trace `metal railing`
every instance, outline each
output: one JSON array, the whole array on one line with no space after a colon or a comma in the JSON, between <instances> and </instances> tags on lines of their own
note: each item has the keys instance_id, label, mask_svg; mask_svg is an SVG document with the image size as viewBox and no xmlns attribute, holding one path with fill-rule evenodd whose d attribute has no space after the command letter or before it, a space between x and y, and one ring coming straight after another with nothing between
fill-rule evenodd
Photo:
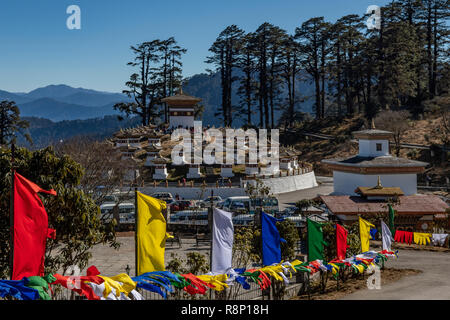
<instances>
[{"instance_id":1,"label":"metal railing","mask_svg":"<svg viewBox=\"0 0 450 320\"><path fill-rule=\"evenodd\" d=\"M167 299L165 299L157 293L144 290L138 288L137 291L143 296L144 300L226 300L232 301L247 300L272 300L270 289L262 290L258 284L254 282L249 282L250 288L249 290L244 289L237 283L230 286L223 291L217 292L211 289L204 295L198 295L192 296L181 289L175 288L175 293L167 293ZM290 281L291 283L284 288L284 292L283 299L288 299L298 294L298 292L305 288L308 279L300 274L295 274ZM87 298L63 287L53 288L52 300L87 300Z\"/></svg>"}]
</instances>

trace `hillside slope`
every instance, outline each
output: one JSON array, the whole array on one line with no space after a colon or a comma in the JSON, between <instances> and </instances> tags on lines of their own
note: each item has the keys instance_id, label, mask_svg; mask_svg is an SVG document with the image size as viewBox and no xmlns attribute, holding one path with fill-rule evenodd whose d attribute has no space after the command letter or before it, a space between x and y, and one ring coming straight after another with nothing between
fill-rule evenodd
<instances>
[{"instance_id":1,"label":"hillside slope","mask_svg":"<svg viewBox=\"0 0 450 320\"><path fill-rule=\"evenodd\" d=\"M352 118L315 120L304 123L296 129L297 134L282 134L281 143L286 144L294 145L297 149L302 151L301 160L313 163L317 175L331 176L333 174L321 164L321 160L330 158L341 157L349 157L358 153L358 144L352 140L352 131L367 129L367 125L362 116ZM400 157L427 162L430 165L426 168L426 172L431 178L433 184L446 184L445 178L450 176L450 167L448 161L448 155L443 155L439 148L433 148L433 151L414 148L401 148L400 153ZM402 143L408 143L428 145L434 144L438 145L443 144L438 129L442 118L436 116L430 116L422 120L418 120L408 119L411 128L405 132ZM336 139L324 140L299 134L301 132L320 133L334 136ZM419 182L425 182L425 173L418 176ZM393 142L391 144L391 153L394 152Z\"/></svg>"}]
</instances>

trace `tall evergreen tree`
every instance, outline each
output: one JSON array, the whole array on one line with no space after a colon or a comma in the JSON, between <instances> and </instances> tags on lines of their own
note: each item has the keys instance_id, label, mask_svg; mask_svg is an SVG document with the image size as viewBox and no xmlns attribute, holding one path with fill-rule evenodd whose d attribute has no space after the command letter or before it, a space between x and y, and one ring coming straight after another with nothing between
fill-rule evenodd
<instances>
[{"instance_id":1,"label":"tall evergreen tree","mask_svg":"<svg viewBox=\"0 0 450 320\"><path fill-rule=\"evenodd\" d=\"M282 91L281 88L282 81L281 74L281 68L283 44L287 40L288 36L285 30L275 26L270 29L270 37L268 51L269 60L268 77L268 93L270 112L270 127L274 129L275 123L274 119L275 117L275 109L277 109L276 104L279 104L280 102L279 96Z\"/></svg>"},{"instance_id":2,"label":"tall evergreen tree","mask_svg":"<svg viewBox=\"0 0 450 320\"><path fill-rule=\"evenodd\" d=\"M315 89L315 96L314 107L316 118L322 118L324 115L322 111L322 92L321 85L323 82L321 76L324 70L326 50L324 49L325 45L327 24L325 22L323 17L317 17L308 20L295 30L295 37L299 44L299 49L300 47L302 65L305 71L311 76Z\"/></svg>"},{"instance_id":3,"label":"tall evergreen tree","mask_svg":"<svg viewBox=\"0 0 450 320\"><path fill-rule=\"evenodd\" d=\"M172 36L169 39L161 41L158 47L159 60L161 61L161 64L157 71L157 74L159 78L161 94L162 98L170 96L174 94L174 89L181 86L181 82L182 78L181 73L182 69L181 55L187 52L187 50L178 46L176 41ZM168 109L167 104L164 104L164 122L168 124Z\"/></svg>"},{"instance_id":4,"label":"tall evergreen tree","mask_svg":"<svg viewBox=\"0 0 450 320\"><path fill-rule=\"evenodd\" d=\"M299 47L293 36L288 36L283 42L282 46L281 67L281 76L284 80L287 90L288 95L287 100L286 116L285 118L287 122L285 125L290 126L293 124L295 112L295 106L297 101L296 90L296 83L298 75L300 71L299 58Z\"/></svg>"},{"instance_id":5,"label":"tall evergreen tree","mask_svg":"<svg viewBox=\"0 0 450 320\"><path fill-rule=\"evenodd\" d=\"M239 57L239 64L238 66L242 74L238 81L240 85L237 92L240 97L240 111L246 116L246 120L247 126L252 126L252 116L254 113L253 107L253 103L255 99L255 79L254 77L256 65L255 64L255 54L253 45L251 40L254 34L250 33L243 37L242 41L242 45Z\"/></svg>"},{"instance_id":6,"label":"tall evergreen tree","mask_svg":"<svg viewBox=\"0 0 450 320\"><path fill-rule=\"evenodd\" d=\"M242 43L242 37L246 33L235 25L230 25L221 32L216 40L209 50L213 55L207 58L206 62L215 66L215 70L219 72L221 76L222 98L221 112L223 117L225 127L228 127L232 125L233 116L232 87L233 83L238 79L235 73L239 63L238 57Z\"/></svg>"},{"instance_id":7,"label":"tall evergreen tree","mask_svg":"<svg viewBox=\"0 0 450 320\"><path fill-rule=\"evenodd\" d=\"M138 115L142 120L142 125L148 125L150 121L156 114L155 106L159 99L157 77L155 71L160 58L158 52L160 44L160 40L152 40L154 41L141 43L136 46L130 46L135 56L134 60L129 62L128 65L138 70L130 76L130 80L126 82L127 89L122 92L135 101L126 103L119 103L114 105L114 109L124 112L127 116L132 115Z\"/></svg>"},{"instance_id":8,"label":"tall evergreen tree","mask_svg":"<svg viewBox=\"0 0 450 320\"><path fill-rule=\"evenodd\" d=\"M257 62L257 72L258 76L257 91L259 107L260 125L265 128L270 128L269 99L269 87L268 64L270 60L269 52L269 48L271 44L271 31L274 27L272 24L265 22L257 28L254 34L253 40Z\"/></svg>"},{"instance_id":9,"label":"tall evergreen tree","mask_svg":"<svg viewBox=\"0 0 450 320\"><path fill-rule=\"evenodd\" d=\"M2 101L0 104L0 146L9 144L16 141L16 133L22 134L30 144L32 141L30 135L25 131L29 126L28 121L20 119L20 111L18 107L14 101Z\"/></svg>"}]
</instances>

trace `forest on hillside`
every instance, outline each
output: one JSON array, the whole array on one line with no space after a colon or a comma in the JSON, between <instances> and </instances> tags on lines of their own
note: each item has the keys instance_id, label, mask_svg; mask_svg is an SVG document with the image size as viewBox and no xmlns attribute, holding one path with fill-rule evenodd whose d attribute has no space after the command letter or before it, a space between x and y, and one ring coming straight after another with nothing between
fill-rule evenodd
<instances>
[{"instance_id":1,"label":"forest on hillside","mask_svg":"<svg viewBox=\"0 0 450 320\"><path fill-rule=\"evenodd\" d=\"M221 73L222 102L219 115L225 126L231 126L236 113L246 118L247 124L268 128L276 127L274 112L280 108L283 113L281 121L290 126L296 121L296 106L307 97L295 87L298 77L313 84L313 114L316 119L332 116L353 116L360 113L370 120L383 110L405 109L415 116L422 114L431 101L442 102L437 97L448 96L450 75L449 62L449 31L448 20L450 13L448 0L397 0L382 8L379 28L368 29L366 22L370 15L347 15L333 23L325 21L323 17L314 17L304 22L291 34L279 27L266 22L252 32L246 32L235 25L228 26L219 35L210 49L212 54L207 60L216 72ZM232 100L232 85L236 81L239 85L239 99ZM279 95L287 87L287 96Z\"/></svg>"},{"instance_id":2,"label":"forest on hillside","mask_svg":"<svg viewBox=\"0 0 450 320\"><path fill-rule=\"evenodd\" d=\"M381 8L377 28L368 28L366 23L374 14L349 14L332 23L321 17L313 17L299 24L292 33L266 21L253 31L246 31L234 24L226 27L211 45L206 62L210 65L209 72L214 83L220 82L220 97L215 97L220 103L214 111L223 126L232 126L238 121L248 127L274 128L281 124L288 126L305 119L305 113L299 112L301 105L310 102L313 118L352 116L360 114L371 121L380 111L403 109L416 117L426 111L427 105L441 106L443 100L438 97L448 96L449 82L449 0L396 0ZM161 99L178 91L178 87L189 85L189 79L182 79L182 55L187 51L178 45L173 37L166 40L154 40L131 47L135 58L127 64L136 68L126 83L128 89L123 91L134 101L115 105L116 109L126 114L139 116L143 125L160 121L168 122L167 106L161 104ZM191 84L190 91L204 90ZM310 87L308 91L298 83L308 83ZM205 110L200 105L198 116Z\"/></svg>"}]
</instances>

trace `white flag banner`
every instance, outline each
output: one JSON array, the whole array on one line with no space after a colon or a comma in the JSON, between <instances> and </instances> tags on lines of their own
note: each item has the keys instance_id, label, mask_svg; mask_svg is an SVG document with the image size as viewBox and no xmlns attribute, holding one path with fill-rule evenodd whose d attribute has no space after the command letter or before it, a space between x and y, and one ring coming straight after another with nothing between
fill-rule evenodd
<instances>
[{"instance_id":1,"label":"white flag banner","mask_svg":"<svg viewBox=\"0 0 450 320\"><path fill-rule=\"evenodd\" d=\"M434 245L439 246L444 246L446 239L448 235L449 234L432 234L432 241Z\"/></svg>"},{"instance_id":2,"label":"white flag banner","mask_svg":"<svg viewBox=\"0 0 450 320\"><path fill-rule=\"evenodd\" d=\"M386 250L390 251L392 243L394 240L392 236L391 232L389 228L384 222L385 221L381 221L382 233L382 242L383 250Z\"/></svg>"},{"instance_id":3,"label":"white flag banner","mask_svg":"<svg viewBox=\"0 0 450 320\"><path fill-rule=\"evenodd\" d=\"M234 234L234 229L232 219L232 213L215 208L214 207L213 217L212 240L212 249L211 272L214 274L222 274L232 267L232 253Z\"/></svg>"}]
</instances>

